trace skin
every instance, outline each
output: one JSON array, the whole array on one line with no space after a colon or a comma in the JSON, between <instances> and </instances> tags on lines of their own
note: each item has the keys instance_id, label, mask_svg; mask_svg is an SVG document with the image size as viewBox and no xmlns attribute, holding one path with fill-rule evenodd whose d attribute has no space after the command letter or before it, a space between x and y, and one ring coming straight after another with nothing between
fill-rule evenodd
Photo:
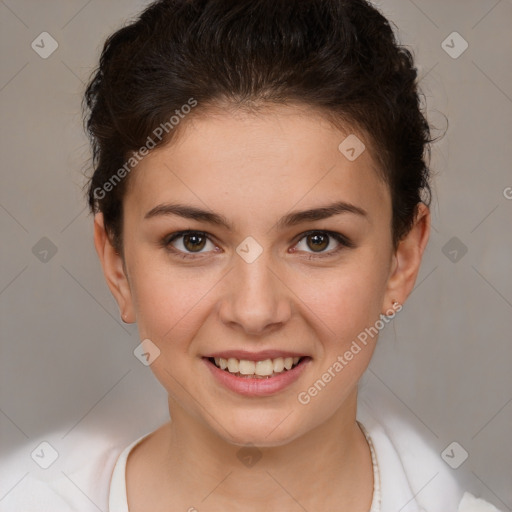
<instances>
[{"instance_id":1,"label":"skin","mask_svg":"<svg viewBox=\"0 0 512 512\"><path fill-rule=\"evenodd\" d=\"M402 305L413 288L430 231L429 209L420 203L413 228L394 251L392 243L390 191L379 177L369 141L364 141L367 148L355 161L349 161L337 148L352 130L342 131L328 123L319 112L298 105L270 107L257 114L231 110L184 120L177 139L147 155L132 173L124 202L123 255L116 253L105 231L101 212L95 216L95 243L107 282L126 322L137 322L141 339L150 339L161 352L150 368L168 392L171 421L159 428L132 451L127 464L127 492L130 511L212 510L346 510L368 512L372 498L373 478L369 446L356 421L357 385L371 358L377 337L373 338L306 406L298 402L297 395L310 387L348 349L355 338L390 309L395 300ZM297 351L312 358L299 379L278 393L268 397L247 398L226 389L213 378L201 357L208 353L229 349ZM278 220L289 213L323 206L341 200L366 211L365 216L347 212L286 227L277 226ZM158 205L177 202L224 215L232 229L174 215L157 215L147 220L146 214ZM171 234L186 229L204 231L211 237L197 252L181 238L172 242L174 253L161 242ZM310 230L338 232L349 238L355 247L346 247L324 235L321 249L303 234ZM254 262L246 263L235 250L250 235L264 250ZM251 468L241 463L236 453L245 445L257 447L262 458ZM196 258L183 260L180 251Z\"/></svg>"}]
</instances>

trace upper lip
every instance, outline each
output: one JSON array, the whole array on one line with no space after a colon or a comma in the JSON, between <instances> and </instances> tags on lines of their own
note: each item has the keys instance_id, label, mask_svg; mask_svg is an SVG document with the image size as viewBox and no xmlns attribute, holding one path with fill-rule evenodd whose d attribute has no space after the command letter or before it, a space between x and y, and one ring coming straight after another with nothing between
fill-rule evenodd
<instances>
[{"instance_id":1,"label":"upper lip","mask_svg":"<svg viewBox=\"0 0 512 512\"><path fill-rule=\"evenodd\" d=\"M240 360L259 361L270 359L275 359L280 357L284 358L289 357L305 357L305 354L296 352L276 350L268 350L257 352L251 352L243 350L227 350L212 353L205 355L206 358L222 358L226 359L233 358Z\"/></svg>"}]
</instances>

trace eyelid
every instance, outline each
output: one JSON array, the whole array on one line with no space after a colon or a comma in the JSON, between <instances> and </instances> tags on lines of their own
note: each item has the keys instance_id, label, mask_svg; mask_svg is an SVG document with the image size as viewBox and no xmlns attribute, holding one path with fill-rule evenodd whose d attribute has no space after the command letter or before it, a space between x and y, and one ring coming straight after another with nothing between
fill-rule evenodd
<instances>
[{"instance_id":1,"label":"eyelid","mask_svg":"<svg viewBox=\"0 0 512 512\"><path fill-rule=\"evenodd\" d=\"M198 235L205 238L213 244L217 246L214 240L214 237L208 233L200 230L182 230L170 234L163 238L160 244L169 252L185 259L188 258L193 259L203 257L200 256L214 251L195 252L197 253L183 251L172 246L172 242L185 236L193 234Z\"/></svg>"},{"instance_id":2,"label":"eyelid","mask_svg":"<svg viewBox=\"0 0 512 512\"><path fill-rule=\"evenodd\" d=\"M214 251L196 252L186 252L176 248L171 245L172 242L187 235L194 234L204 237L214 245L218 245L215 241L215 237L204 231L198 230L184 230L170 234L163 238L162 245L167 250L184 258L199 258L203 255ZM344 248L351 248L356 247L354 243L344 235L340 233L332 231L319 229L314 229L302 233L296 237L296 241L294 247L301 241L309 235L317 233L324 234L337 241L340 247L326 251L318 252L300 251L316 257L327 257L335 254Z\"/></svg>"},{"instance_id":3,"label":"eyelid","mask_svg":"<svg viewBox=\"0 0 512 512\"><path fill-rule=\"evenodd\" d=\"M313 229L315 230L310 230L299 235L298 239L294 247L306 237L312 234L318 233L326 235L332 238L337 241L339 245L337 248L326 251L317 252L313 251L303 251L308 254L313 255L316 257L326 257L331 256L337 253L344 248L354 248L355 244L348 238L344 235L340 233L332 231L319 229Z\"/></svg>"}]
</instances>

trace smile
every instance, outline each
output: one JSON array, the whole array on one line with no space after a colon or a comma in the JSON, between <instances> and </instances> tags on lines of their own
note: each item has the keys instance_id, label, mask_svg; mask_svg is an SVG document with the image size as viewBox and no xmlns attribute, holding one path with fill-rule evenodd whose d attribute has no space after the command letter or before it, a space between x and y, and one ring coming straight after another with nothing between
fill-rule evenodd
<instances>
[{"instance_id":1,"label":"smile","mask_svg":"<svg viewBox=\"0 0 512 512\"><path fill-rule=\"evenodd\" d=\"M242 351L230 351L219 354L211 354L202 358L212 376L217 384L237 394L255 398L269 396L283 391L297 381L312 362L312 358L308 356L302 356L295 354L284 354L277 351L269 351L265 353L253 354Z\"/></svg>"},{"instance_id":2,"label":"smile","mask_svg":"<svg viewBox=\"0 0 512 512\"><path fill-rule=\"evenodd\" d=\"M303 358L299 357L280 357L273 359L268 358L263 360L255 361L244 359L237 359L233 357L227 359L218 357L208 359L217 367L236 376L250 378L271 378L282 373L290 370L297 366Z\"/></svg>"}]
</instances>

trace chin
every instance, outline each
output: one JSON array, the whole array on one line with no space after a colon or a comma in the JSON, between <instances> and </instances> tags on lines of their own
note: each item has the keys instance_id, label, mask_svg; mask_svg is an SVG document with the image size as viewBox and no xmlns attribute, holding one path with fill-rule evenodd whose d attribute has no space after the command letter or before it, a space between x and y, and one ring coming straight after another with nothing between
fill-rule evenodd
<instances>
[{"instance_id":1,"label":"chin","mask_svg":"<svg viewBox=\"0 0 512 512\"><path fill-rule=\"evenodd\" d=\"M217 435L229 443L238 446L244 446L251 445L261 447L276 447L286 445L304 433L304 425L300 426L297 421L290 412L283 414L264 414L260 412L249 413L225 423L226 430L219 428L219 424L212 425Z\"/></svg>"}]
</instances>

